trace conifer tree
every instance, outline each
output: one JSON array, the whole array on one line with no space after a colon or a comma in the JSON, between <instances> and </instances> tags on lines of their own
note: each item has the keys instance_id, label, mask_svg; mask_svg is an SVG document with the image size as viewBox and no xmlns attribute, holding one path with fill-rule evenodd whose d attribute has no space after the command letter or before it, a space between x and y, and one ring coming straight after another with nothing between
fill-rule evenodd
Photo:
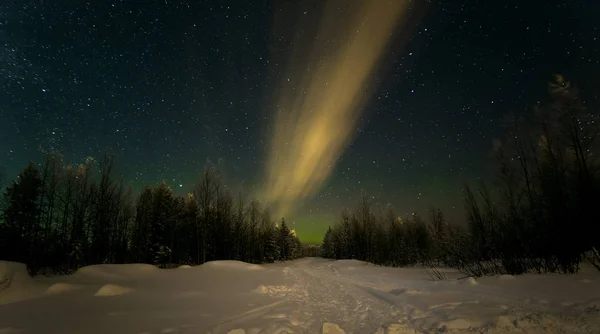
<instances>
[{"instance_id":1,"label":"conifer tree","mask_svg":"<svg viewBox=\"0 0 600 334\"><path fill-rule=\"evenodd\" d=\"M331 239L332 239L332 228L328 227L327 231L326 231L322 242L321 251L321 256L327 258L333 258L333 243Z\"/></svg>"},{"instance_id":2,"label":"conifer tree","mask_svg":"<svg viewBox=\"0 0 600 334\"><path fill-rule=\"evenodd\" d=\"M290 260L292 255L292 243L290 230L285 221L286 220L282 218L280 226L278 228L279 240L278 245L279 243L279 251L280 255L279 260L283 261Z\"/></svg>"},{"instance_id":3,"label":"conifer tree","mask_svg":"<svg viewBox=\"0 0 600 334\"><path fill-rule=\"evenodd\" d=\"M4 212L4 223L1 230L3 237L1 248L4 259L26 263L31 271L37 270L39 255L38 251L39 247L39 241L41 228L39 224L40 209L38 204L41 193L42 181L38 170L32 162L19 175L18 179L7 187L4 194L6 205Z\"/></svg>"}]
</instances>

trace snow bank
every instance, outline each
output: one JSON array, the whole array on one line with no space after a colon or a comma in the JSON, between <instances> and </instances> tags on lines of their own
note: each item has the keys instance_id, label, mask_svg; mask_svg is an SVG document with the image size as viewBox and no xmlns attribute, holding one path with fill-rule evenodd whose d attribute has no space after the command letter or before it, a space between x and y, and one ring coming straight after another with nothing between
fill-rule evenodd
<instances>
[{"instance_id":1,"label":"snow bank","mask_svg":"<svg viewBox=\"0 0 600 334\"><path fill-rule=\"evenodd\" d=\"M118 279L137 278L141 275L145 275L158 272L160 269L153 265L145 264L101 264L99 265L92 265L79 268L74 275L78 276L82 276L86 278L94 278L104 280Z\"/></svg>"},{"instance_id":2,"label":"snow bank","mask_svg":"<svg viewBox=\"0 0 600 334\"><path fill-rule=\"evenodd\" d=\"M29 299L39 294L43 287L36 283L27 272L26 264L6 261L0 261L0 304L4 304Z\"/></svg>"},{"instance_id":3,"label":"snow bank","mask_svg":"<svg viewBox=\"0 0 600 334\"><path fill-rule=\"evenodd\" d=\"M27 271L26 265L22 263L13 262L5 261L0 261L0 292L5 291L11 288L16 289L29 286L34 283Z\"/></svg>"},{"instance_id":4,"label":"snow bank","mask_svg":"<svg viewBox=\"0 0 600 334\"><path fill-rule=\"evenodd\" d=\"M224 260L220 261L210 261L200 266L206 268L220 269L237 270L245 271L258 270L265 270L262 266L234 260Z\"/></svg>"}]
</instances>

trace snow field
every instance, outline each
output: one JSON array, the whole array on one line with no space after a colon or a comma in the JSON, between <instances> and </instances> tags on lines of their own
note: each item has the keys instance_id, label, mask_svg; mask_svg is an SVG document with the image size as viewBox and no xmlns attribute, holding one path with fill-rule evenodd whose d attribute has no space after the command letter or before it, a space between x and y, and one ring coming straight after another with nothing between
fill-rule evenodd
<instances>
[{"instance_id":1,"label":"snow field","mask_svg":"<svg viewBox=\"0 0 600 334\"><path fill-rule=\"evenodd\" d=\"M217 261L194 267L184 266L173 269L159 269L153 266L140 264L91 266L82 268L71 276L30 278L24 265L10 262L0 262L0 333L232 333L332 333L468 333L600 333L600 274L592 268L586 268L576 275L534 275L486 277L479 279L458 279L463 275L451 269L444 269L448 280L431 282L423 268L386 268L352 260L337 261L309 258L284 263L256 265L235 261Z\"/></svg>"}]
</instances>

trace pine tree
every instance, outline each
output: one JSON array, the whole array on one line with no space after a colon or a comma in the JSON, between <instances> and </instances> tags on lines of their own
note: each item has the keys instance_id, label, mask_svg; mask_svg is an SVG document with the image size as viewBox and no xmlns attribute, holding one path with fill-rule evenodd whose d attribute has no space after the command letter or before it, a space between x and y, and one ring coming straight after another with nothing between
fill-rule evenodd
<instances>
[{"instance_id":1,"label":"pine tree","mask_svg":"<svg viewBox=\"0 0 600 334\"><path fill-rule=\"evenodd\" d=\"M281 224L278 229L279 239L279 251L280 255L279 259L282 261L290 260L292 257L292 244L291 233L286 223L282 217Z\"/></svg>"},{"instance_id":2,"label":"pine tree","mask_svg":"<svg viewBox=\"0 0 600 334\"><path fill-rule=\"evenodd\" d=\"M171 251L170 257L168 262L171 264L174 263L184 263L186 247L181 241L184 241L186 236L182 233L185 229L185 200L181 197L173 198L172 206L170 209L171 214L170 221L168 228L168 244Z\"/></svg>"},{"instance_id":3,"label":"pine tree","mask_svg":"<svg viewBox=\"0 0 600 334\"><path fill-rule=\"evenodd\" d=\"M292 250L293 248L292 255L292 259L297 259L302 257L303 255L303 247L301 242L297 235L296 236L295 231L293 231L292 234Z\"/></svg>"},{"instance_id":4,"label":"pine tree","mask_svg":"<svg viewBox=\"0 0 600 334\"><path fill-rule=\"evenodd\" d=\"M434 259L441 263L445 261L444 255L448 253L448 237L449 229L442 212L438 209L430 209L431 217L431 227L432 231L431 236L433 247L432 251Z\"/></svg>"},{"instance_id":5,"label":"pine tree","mask_svg":"<svg viewBox=\"0 0 600 334\"><path fill-rule=\"evenodd\" d=\"M169 260L171 256L170 239L170 227L173 222L173 206L174 202L171 190L165 182L163 182L153 189L152 194L152 215L150 227L150 245L153 261L156 264L166 264Z\"/></svg>"},{"instance_id":6,"label":"pine tree","mask_svg":"<svg viewBox=\"0 0 600 334\"><path fill-rule=\"evenodd\" d=\"M265 262L271 263L276 261L276 260L280 259L280 252L277 237L277 231L274 226L269 226L265 231L263 235L263 240L265 240L264 250L265 256Z\"/></svg>"},{"instance_id":7,"label":"pine tree","mask_svg":"<svg viewBox=\"0 0 600 334\"><path fill-rule=\"evenodd\" d=\"M342 214L342 220L340 228L339 236L340 250L341 248L340 258L345 259L349 259L354 258L354 253L355 255L354 248L352 242L352 231L347 212L344 210Z\"/></svg>"},{"instance_id":8,"label":"pine tree","mask_svg":"<svg viewBox=\"0 0 600 334\"><path fill-rule=\"evenodd\" d=\"M0 247L3 259L26 263L32 272L37 270L39 256L38 252L41 227L39 224L40 209L38 204L40 196L42 183L39 172L32 162L19 175L18 180L7 187L4 196L7 205L4 212L4 222L1 233L4 237L3 243Z\"/></svg>"},{"instance_id":9,"label":"pine tree","mask_svg":"<svg viewBox=\"0 0 600 334\"><path fill-rule=\"evenodd\" d=\"M332 228L329 226L324 236L321 248L321 256L327 258L333 258L333 243L331 239L332 237Z\"/></svg>"}]
</instances>

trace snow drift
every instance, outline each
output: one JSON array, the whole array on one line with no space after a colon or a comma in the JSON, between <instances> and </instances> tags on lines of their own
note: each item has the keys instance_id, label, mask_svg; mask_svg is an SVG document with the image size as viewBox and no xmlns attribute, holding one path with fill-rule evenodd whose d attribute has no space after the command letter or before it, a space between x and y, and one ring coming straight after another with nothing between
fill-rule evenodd
<instances>
[{"instance_id":1,"label":"snow drift","mask_svg":"<svg viewBox=\"0 0 600 334\"><path fill-rule=\"evenodd\" d=\"M28 299L43 292L43 288L37 284L31 277L28 272L25 264L5 261L0 261L0 304L4 304Z\"/></svg>"},{"instance_id":2,"label":"snow drift","mask_svg":"<svg viewBox=\"0 0 600 334\"><path fill-rule=\"evenodd\" d=\"M25 288L33 284L33 281L29 275L26 267L24 264L20 263L4 261L0 261L0 292L5 292L12 288L13 289Z\"/></svg>"},{"instance_id":3,"label":"snow drift","mask_svg":"<svg viewBox=\"0 0 600 334\"><path fill-rule=\"evenodd\" d=\"M250 270L261 270L265 269L262 266L239 261L231 260L226 260L222 261L211 261L204 264L200 267L217 269L245 271Z\"/></svg>"},{"instance_id":4,"label":"snow drift","mask_svg":"<svg viewBox=\"0 0 600 334\"><path fill-rule=\"evenodd\" d=\"M46 293L47 294L57 294L64 293L75 290L80 289L81 287L77 285L66 283L60 283L60 282L54 284L47 288Z\"/></svg>"},{"instance_id":5,"label":"snow drift","mask_svg":"<svg viewBox=\"0 0 600 334\"><path fill-rule=\"evenodd\" d=\"M99 265L94 265L83 267L77 270L74 275L80 276L89 279L99 279L104 280L117 279L121 280L131 278L135 279L145 275L159 271L160 269L153 265L147 264L103 264Z\"/></svg>"},{"instance_id":6,"label":"snow drift","mask_svg":"<svg viewBox=\"0 0 600 334\"><path fill-rule=\"evenodd\" d=\"M108 296L117 296L125 294L133 290L133 289L114 284L107 284L105 285L104 285L96 292L95 296L105 297Z\"/></svg>"}]
</instances>

